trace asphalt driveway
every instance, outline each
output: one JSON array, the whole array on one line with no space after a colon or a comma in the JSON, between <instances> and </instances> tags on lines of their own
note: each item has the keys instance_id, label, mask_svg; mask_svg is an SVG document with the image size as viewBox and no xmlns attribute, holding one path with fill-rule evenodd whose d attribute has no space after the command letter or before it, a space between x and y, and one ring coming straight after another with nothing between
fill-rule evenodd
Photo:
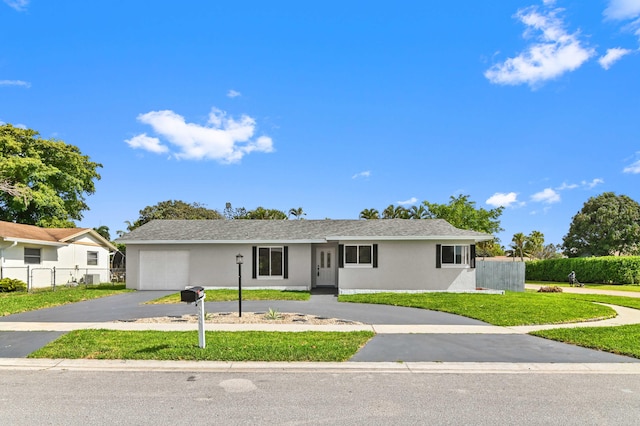
<instances>
[{"instance_id":1,"label":"asphalt driveway","mask_svg":"<svg viewBox=\"0 0 640 426\"><path fill-rule=\"evenodd\" d=\"M636 359L578 347L523 334L475 334L441 333L415 334L378 334L349 361L354 362L503 362L560 363L601 363L640 362ZM265 312L271 308L283 312L294 312L361 322L368 324L473 326L488 325L483 322L451 314L412 308L350 303L339 303L334 295L313 295L309 301L242 301L243 312ZM2 317L0 322L39 322L60 323L105 322L171 315L195 314L195 307L185 304L145 305L144 302L173 293L160 291L141 291L121 294L93 300ZM0 333L0 358L24 358L33 351L62 335L63 332L5 331ZM238 312L238 302L206 302L205 306L206 312Z\"/></svg>"}]
</instances>

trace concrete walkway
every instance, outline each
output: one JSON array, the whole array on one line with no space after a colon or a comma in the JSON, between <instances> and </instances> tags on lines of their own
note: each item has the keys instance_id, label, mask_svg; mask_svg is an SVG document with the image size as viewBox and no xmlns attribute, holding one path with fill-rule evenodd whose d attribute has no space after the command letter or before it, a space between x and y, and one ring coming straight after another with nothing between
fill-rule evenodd
<instances>
[{"instance_id":1,"label":"concrete walkway","mask_svg":"<svg viewBox=\"0 0 640 426\"><path fill-rule=\"evenodd\" d=\"M301 302L282 301L254 302L243 302L243 312L264 312L271 308L284 312L298 312L363 322L364 325L343 324L335 325L275 324L206 324L206 330L237 331L248 330L271 331L339 331L372 330L377 335L349 361L353 363L385 362L514 363L525 365L545 363L582 364L605 363L632 363L640 370L640 360L551 341L528 335L529 331L561 327L608 326L640 323L640 310L610 306L618 312L618 317L609 320L574 324L510 327L500 327L456 315L419 309L367 304L338 303L334 295L313 295L309 301ZM70 330L81 329L147 330L180 331L197 330L197 323L135 323L131 319L170 315L195 314L195 308L186 304L166 305L143 305L144 301L162 296L165 292L136 292L0 318L0 359L21 358ZM237 312L237 302L206 302L206 312ZM42 366L44 361L24 360ZM584 293L590 289L571 288ZM21 362L8 362L15 366Z\"/></svg>"}]
</instances>

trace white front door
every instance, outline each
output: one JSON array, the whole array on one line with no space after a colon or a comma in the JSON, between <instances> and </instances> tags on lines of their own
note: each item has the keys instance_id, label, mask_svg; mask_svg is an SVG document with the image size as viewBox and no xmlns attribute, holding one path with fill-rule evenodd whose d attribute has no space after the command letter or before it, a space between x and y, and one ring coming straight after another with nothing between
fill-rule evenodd
<instances>
[{"instance_id":1,"label":"white front door","mask_svg":"<svg viewBox=\"0 0 640 426\"><path fill-rule=\"evenodd\" d=\"M318 248L316 251L316 286L336 286L336 261L335 248L328 248Z\"/></svg>"}]
</instances>

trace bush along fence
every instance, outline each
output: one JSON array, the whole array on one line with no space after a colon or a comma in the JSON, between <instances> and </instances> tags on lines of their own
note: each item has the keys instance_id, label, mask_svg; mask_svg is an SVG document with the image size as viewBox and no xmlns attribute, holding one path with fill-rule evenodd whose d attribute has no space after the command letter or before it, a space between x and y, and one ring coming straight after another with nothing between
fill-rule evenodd
<instances>
[{"instance_id":1,"label":"bush along fence","mask_svg":"<svg viewBox=\"0 0 640 426\"><path fill-rule=\"evenodd\" d=\"M572 258L541 260L526 262L526 280L535 281L545 281L568 282L568 275L571 271L575 271L577 280L582 283L621 284L640 284L640 256L627 257L607 256L606 257Z\"/></svg>"},{"instance_id":2,"label":"bush along fence","mask_svg":"<svg viewBox=\"0 0 640 426\"><path fill-rule=\"evenodd\" d=\"M56 286L74 286L80 284L96 284L120 281L124 281L124 270L120 270L101 268L78 268L34 267L27 266L23 267L0 267L0 279L9 278L19 280L27 284L27 288L29 291L35 288L51 287L55 289Z\"/></svg>"}]
</instances>

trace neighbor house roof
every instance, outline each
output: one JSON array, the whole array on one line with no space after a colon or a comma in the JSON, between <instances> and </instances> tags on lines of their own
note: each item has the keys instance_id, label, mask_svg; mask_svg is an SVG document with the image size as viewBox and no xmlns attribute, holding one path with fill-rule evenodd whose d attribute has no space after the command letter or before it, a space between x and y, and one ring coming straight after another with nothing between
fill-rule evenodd
<instances>
[{"instance_id":1,"label":"neighbor house roof","mask_svg":"<svg viewBox=\"0 0 640 426\"><path fill-rule=\"evenodd\" d=\"M117 249L112 244L90 228L43 228L36 226L0 221L0 239L5 241L35 243L45 245L63 246L71 243L73 239L88 233L90 234L105 246L112 250Z\"/></svg>"},{"instance_id":2,"label":"neighbor house roof","mask_svg":"<svg viewBox=\"0 0 640 426\"><path fill-rule=\"evenodd\" d=\"M167 243L236 243L259 242L286 242L297 243L306 242L319 243L342 240L461 240L486 241L492 239L491 235L479 232L455 228L444 220L436 219L407 220L403 219L358 220L222 220L153 220L116 240L122 243L148 244Z\"/></svg>"}]
</instances>

